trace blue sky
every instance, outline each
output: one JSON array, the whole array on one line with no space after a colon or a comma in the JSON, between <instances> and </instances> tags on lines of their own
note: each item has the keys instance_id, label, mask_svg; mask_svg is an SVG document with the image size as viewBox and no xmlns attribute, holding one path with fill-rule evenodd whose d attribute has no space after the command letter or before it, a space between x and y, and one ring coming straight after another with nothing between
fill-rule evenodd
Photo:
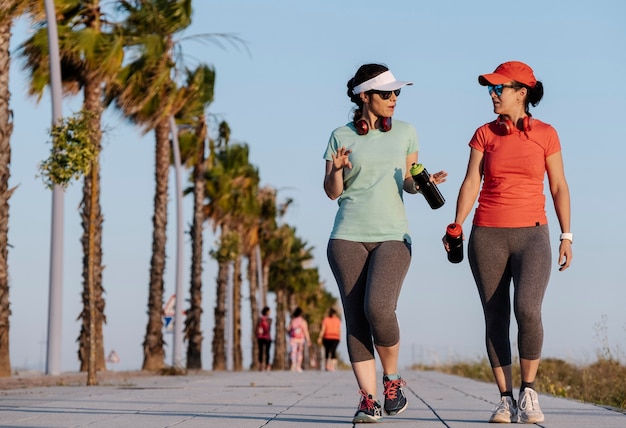
<instances>
[{"instance_id":1,"label":"blue sky","mask_svg":"<svg viewBox=\"0 0 626 428\"><path fill-rule=\"evenodd\" d=\"M446 169L450 178L440 188L447 201L440 210L430 210L420 194L405 197L414 244L412 261L397 310L401 326L401 364L484 356L482 312L467 261L455 266L447 261L440 239L454 214L456 196L465 172L471 135L478 126L494 118L487 91L477 83L477 76L510 59L529 63L546 88L543 101L532 111L534 116L555 126L561 139L566 172L572 197L573 265L563 273L555 268L559 229L550 198L547 205L554 254L552 278L544 301L545 357L559 357L582 362L593 360L605 344L620 353L626 343L626 282L620 266L626 259L626 248L621 241L626 203L623 179L626 140L619 130L626 114L626 50L626 3L619 0L509 3L485 0L468 2L362 1L257 2L252 0L194 1L194 24L186 34L231 33L246 41L248 49L186 42L184 50L190 66L204 61L217 69L215 100L209 111L230 124L233 140L249 143L252 162L259 168L263 182L279 189L279 197L296 199L286 219L314 249L315 262L329 292L338 293L324 253L337 205L322 190L324 163L322 155L332 129L349 121L352 106L345 93L346 83L362 63L379 62L389 66L397 78L416 82L401 94L394 117L415 124L420 141L420 160L431 171ZM142 341L145 334L154 188L154 141L152 133L145 135L109 111L102 160L102 203L104 215L104 281L107 322L104 328L106 353L115 348L122 361L110 369L139 369L142 362ZM10 79L15 128L12 139L11 186L18 186L10 201L11 360L14 368L44 369L47 324L50 250L51 194L37 176L37 164L48 156L51 109L48 93L39 104L25 95L26 83L15 54ZM62 370L76 371L81 288L80 203L82 183L74 183L65 194L64 273ZM216 265L205 255L204 274L204 367L209 369ZM171 173L166 296L175 292L175 228L174 181ZM28 35L28 26L22 21L15 27L12 44L15 48ZM64 102L64 115L79 109L79 99ZM185 202L185 224L191 223L191 200ZM216 240L208 229L204 240L208 246ZM188 289L189 268L185 268L183 288ZM167 335L169 364L173 337ZM186 240L185 257L191 252ZM469 230L472 215L464 226Z\"/></svg>"}]
</instances>

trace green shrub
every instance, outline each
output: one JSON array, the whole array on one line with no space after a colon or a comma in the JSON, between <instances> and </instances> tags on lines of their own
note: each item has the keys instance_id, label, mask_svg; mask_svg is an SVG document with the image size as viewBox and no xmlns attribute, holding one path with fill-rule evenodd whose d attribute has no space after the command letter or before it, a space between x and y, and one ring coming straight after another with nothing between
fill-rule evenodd
<instances>
[{"instance_id":1,"label":"green shrub","mask_svg":"<svg viewBox=\"0 0 626 428\"><path fill-rule=\"evenodd\" d=\"M51 190L56 184L66 189L72 179L78 180L85 174L89 172L92 162L95 157L95 152L90 135L89 120L93 117L92 113L82 110L73 116L62 118L51 128L52 145L50 156L39 165L39 172L46 186Z\"/></svg>"}]
</instances>

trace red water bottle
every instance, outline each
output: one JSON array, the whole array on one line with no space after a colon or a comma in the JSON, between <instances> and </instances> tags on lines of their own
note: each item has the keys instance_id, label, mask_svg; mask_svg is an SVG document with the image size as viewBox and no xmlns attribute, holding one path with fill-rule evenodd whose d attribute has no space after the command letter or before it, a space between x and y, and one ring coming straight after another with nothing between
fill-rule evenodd
<instances>
[{"instance_id":1,"label":"red water bottle","mask_svg":"<svg viewBox=\"0 0 626 428\"><path fill-rule=\"evenodd\" d=\"M463 241L462 226L457 223L452 223L447 226L446 233L446 239L449 245L449 250L447 255L448 259L451 263L460 263L463 259Z\"/></svg>"}]
</instances>

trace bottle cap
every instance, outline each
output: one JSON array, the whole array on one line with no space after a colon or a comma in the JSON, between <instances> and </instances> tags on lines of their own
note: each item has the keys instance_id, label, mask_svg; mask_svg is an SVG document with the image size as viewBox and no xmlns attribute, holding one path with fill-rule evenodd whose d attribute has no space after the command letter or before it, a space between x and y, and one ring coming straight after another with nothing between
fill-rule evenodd
<instances>
[{"instance_id":1,"label":"bottle cap","mask_svg":"<svg viewBox=\"0 0 626 428\"><path fill-rule=\"evenodd\" d=\"M410 172L412 176L418 175L419 174L424 170L424 166L421 164L417 164L413 163L410 169Z\"/></svg>"},{"instance_id":2,"label":"bottle cap","mask_svg":"<svg viewBox=\"0 0 626 428\"><path fill-rule=\"evenodd\" d=\"M462 227L460 224L456 223L452 223L447 226L446 233L449 236L455 238L460 237L462 234Z\"/></svg>"}]
</instances>

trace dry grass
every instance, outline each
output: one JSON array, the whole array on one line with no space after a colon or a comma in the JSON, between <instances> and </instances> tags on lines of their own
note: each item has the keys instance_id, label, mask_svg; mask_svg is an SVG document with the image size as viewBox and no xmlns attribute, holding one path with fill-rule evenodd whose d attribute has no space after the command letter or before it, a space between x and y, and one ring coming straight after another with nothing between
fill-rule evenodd
<instances>
[{"instance_id":1,"label":"dry grass","mask_svg":"<svg viewBox=\"0 0 626 428\"><path fill-rule=\"evenodd\" d=\"M549 358L542 360L537 376L537 391L557 396L626 410L626 366L613 358L599 357L597 361L591 364L583 366L575 365L559 359ZM486 359L472 362L460 362L439 366L417 366L413 368L425 370L435 370L487 382L493 382L493 377L489 363ZM520 379L519 364L513 364L513 379ZM519 384L514 386L518 388Z\"/></svg>"},{"instance_id":2,"label":"dry grass","mask_svg":"<svg viewBox=\"0 0 626 428\"><path fill-rule=\"evenodd\" d=\"M86 386L87 372L79 372L65 373L58 375L45 375L39 372L25 372L23 373L16 373L10 377L4 378L0 378L0 390L55 386ZM122 372L106 371L97 373L97 380L100 385L129 385L133 384L133 379L140 377L144 377L154 375L153 373L142 371L134 371Z\"/></svg>"}]
</instances>

